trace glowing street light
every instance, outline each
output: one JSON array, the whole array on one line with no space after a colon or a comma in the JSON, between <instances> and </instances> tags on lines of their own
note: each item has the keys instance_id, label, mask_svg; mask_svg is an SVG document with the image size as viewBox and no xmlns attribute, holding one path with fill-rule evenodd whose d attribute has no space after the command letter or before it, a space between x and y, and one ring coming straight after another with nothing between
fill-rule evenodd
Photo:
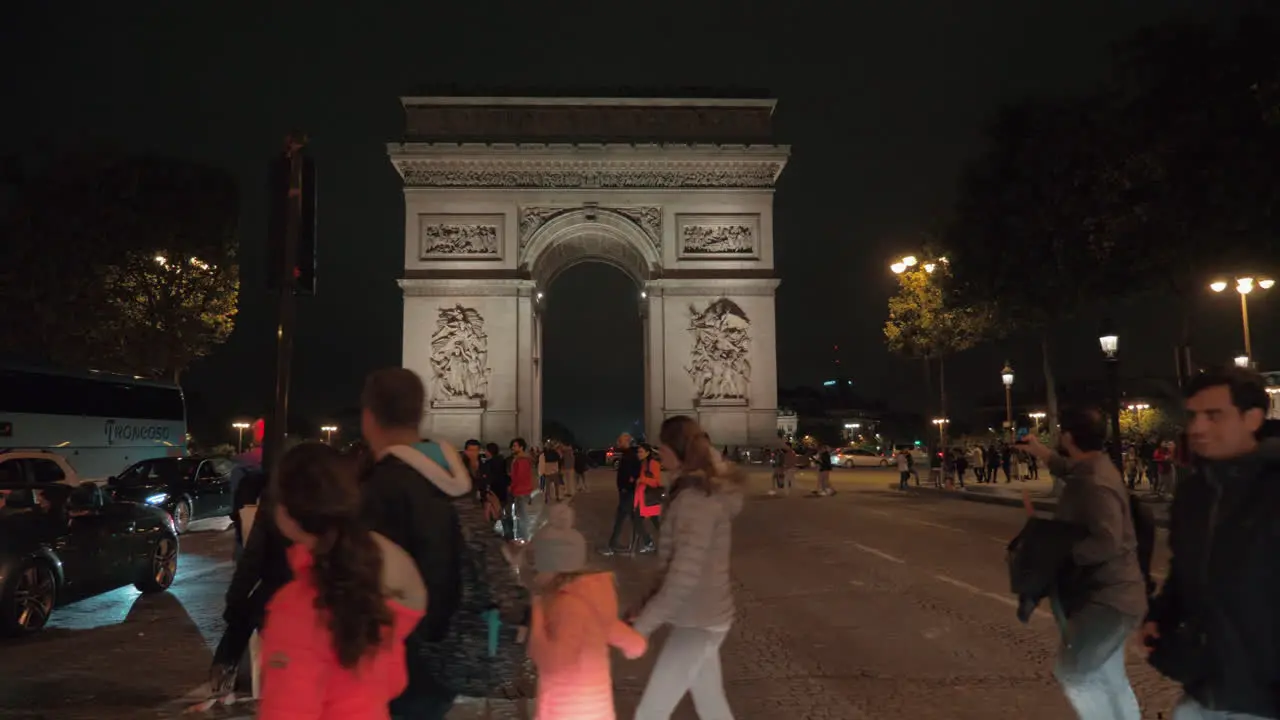
<instances>
[{"instance_id":1,"label":"glowing street light","mask_svg":"<svg viewBox=\"0 0 1280 720\"><path fill-rule=\"evenodd\" d=\"M1127 407L1128 410L1138 412L1149 409L1151 405L1144 403L1137 403L1133 404L1129 404Z\"/></svg>"},{"instance_id":2,"label":"glowing street light","mask_svg":"<svg viewBox=\"0 0 1280 720\"><path fill-rule=\"evenodd\" d=\"M904 272L907 268L907 264L900 262L895 262L890 267L891 271L895 274L900 274Z\"/></svg>"},{"instance_id":3,"label":"glowing street light","mask_svg":"<svg viewBox=\"0 0 1280 720\"><path fill-rule=\"evenodd\" d=\"M924 270L928 273L933 273L936 268L936 264L931 262L930 263L926 263L922 266Z\"/></svg>"},{"instance_id":4,"label":"glowing street light","mask_svg":"<svg viewBox=\"0 0 1280 720\"><path fill-rule=\"evenodd\" d=\"M242 422L232 422L232 427L238 431L238 435L237 452L243 452L243 433L245 429L249 429L251 427L250 423Z\"/></svg>"},{"instance_id":5,"label":"glowing street light","mask_svg":"<svg viewBox=\"0 0 1280 720\"><path fill-rule=\"evenodd\" d=\"M332 433L337 432L339 428L335 426L330 425L326 426L323 426L319 429L326 434L326 443L331 445Z\"/></svg>"},{"instance_id":6,"label":"glowing street light","mask_svg":"<svg viewBox=\"0 0 1280 720\"><path fill-rule=\"evenodd\" d=\"M1046 413L1042 411L1036 411L1028 413L1028 417L1032 419L1034 424L1036 434L1039 435L1040 425L1041 421L1046 417Z\"/></svg>"},{"instance_id":7,"label":"glowing street light","mask_svg":"<svg viewBox=\"0 0 1280 720\"><path fill-rule=\"evenodd\" d=\"M918 264L918 259L914 256L909 256L904 257L901 262L908 267L913 267Z\"/></svg>"},{"instance_id":8,"label":"glowing street light","mask_svg":"<svg viewBox=\"0 0 1280 720\"><path fill-rule=\"evenodd\" d=\"M1248 295L1256 289L1267 290L1271 289L1275 283L1274 279L1268 278L1255 279L1252 275L1235 278L1235 288L1241 299L1241 314L1244 338L1244 355L1252 358L1251 336L1248 315ZM1228 286L1228 281L1219 279L1209 284L1210 289L1218 294L1225 291Z\"/></svg>"},{"instance_id":9,"label":"glowing street light","mask_svg":"<svg viewBox=\"0 0 1280 720\"><path fill-rule=\"evenodd\" d=\"M1234 358L1234 362L1235 366L1242 368L1246 368L1250 367L1250 358L1247 354L1245 355L1241 355Z\"/></svg>"},{"instance_id":10,"label":"glowing street light","mask_svg":"<svg viewBox=\"0 0 1280 720\"><path fill-rule=\"evenodd\" d=\"M938 427L940 440L940 444L945 447L946 443L946 428L949 423L949 418L934 418L931 422Z\"/></svg>"},{"instance_id":11,"label":"glowing street light","mask_svg":"<svg viewBox=\"0 0 1280 720\"><path fill-rule=\"evenodd\" d=\"M1012 438L1013 430L1013 422L1011 392L1015 377L1014 372L1009 362L1007 360L1001 372L1001 379L1005 388L1006 402L1006 419L1005 424L1009 431Z\"/></svg>"}]
</instances>

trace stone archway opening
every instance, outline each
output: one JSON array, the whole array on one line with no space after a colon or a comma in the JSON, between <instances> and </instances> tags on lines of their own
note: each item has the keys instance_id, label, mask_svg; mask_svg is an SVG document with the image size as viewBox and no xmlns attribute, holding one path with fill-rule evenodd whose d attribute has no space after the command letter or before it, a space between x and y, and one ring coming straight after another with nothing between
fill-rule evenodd
<instances>
[{"instance_id":1,"label":"stone archway opening","mask_svg":"<svg viewBox=\"0 0 1280 720\"><path fill-rule=\"evenodd\" d=\"M628 219L610 212L570 211L550 221L532 237L525 251L526 271L535 284L534 329L536 426L552 439L567 428L579 443L606 448L622 431L641 437L647 426L646 398L650 363L644 300L646 283L658 274L659 260L656 244Z\"/></svg>"}]
</instances>

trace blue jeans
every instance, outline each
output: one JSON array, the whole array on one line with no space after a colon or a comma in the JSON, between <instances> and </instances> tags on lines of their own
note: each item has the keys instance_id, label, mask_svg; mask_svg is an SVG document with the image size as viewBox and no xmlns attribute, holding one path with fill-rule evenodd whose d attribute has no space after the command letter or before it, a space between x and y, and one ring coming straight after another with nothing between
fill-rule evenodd
<instances>
[{"instance_id":1,"label":"blue jeans","mask_svg":"<svg viewBox=\"0 0 1280 720\"><path fill-rule=\"evenodd\" d=\"M1172 716L1173 720L1267 720L1261 716L1223 711L1210 710L1203 707L1193 699L1189 697L1184 697L1175 710Z\"/></svg>"},{"instance_id":2,"label":"blue jeans","mask_svg":"<svg viewBox=\"0 0 1280 720\"><path fill-rule=\"evenodd\" d=\"M1125 643L1140 621L1104 606L1090 605L1065 621L1063 629L1063 644L1054 673L1080 720L1141 720L1141 712L1125 670Z\"/></svg>"}]
</instances>

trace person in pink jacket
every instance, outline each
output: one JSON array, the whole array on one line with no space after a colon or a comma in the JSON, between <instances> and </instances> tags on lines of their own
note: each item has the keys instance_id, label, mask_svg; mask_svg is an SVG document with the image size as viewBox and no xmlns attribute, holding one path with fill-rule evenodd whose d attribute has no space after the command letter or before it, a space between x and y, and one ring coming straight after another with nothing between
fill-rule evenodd
<instances>
[{"instance_id":1,"label":"person in pink jacket","mask_svg":"<svg viewBox=\"0 0 1280 720\"><path fill-rule=\"evenodd\" d=\"M573 528L574 511L567 503L548 506L548 524L535 535L532 545L535 589L530 630L529 653L539 673L535 720L615 720L615 713L612 689L610 647L618 647L628 659L638 658L645 652L647 641L619 618L617 594L612 573L586 571L587 545L584 537Z\"/></svg>"},{"instance_id":2,"label":"person in pink jacket","mask_svg":"<svg viewBox=\"0 0 1280 720\"><path fill-rule=\"evenodd\" d=\"M294 578L274 595L267 607L261 647L262 683L258 720L385 720L390 717L387 704L407 687L405 639L424 617L428 592L410 555L387 539L365 529L360 520L361 496L352 462L327 445L308 442L284 454L272 483L276 523L281 533L293 543L287 552Z\"/></svg>"},{"instance_id":3,"label":"person in pink jacket","mask_svg":"<svg viewBox=\"0 0 1280 720\"><path fill-rule=\"evenodd\" d=\"M652 525L652 531L640 533L648 538L648 542L638 550L642 553L652 553L655 549L655 544L660 532L660 521L662 510L663 483L661 462L651 446L643 442L637 449L637 455L640 461L640 473L635 494L635 504L641 527L647 522Z\"/></svg>"}]
</instances>

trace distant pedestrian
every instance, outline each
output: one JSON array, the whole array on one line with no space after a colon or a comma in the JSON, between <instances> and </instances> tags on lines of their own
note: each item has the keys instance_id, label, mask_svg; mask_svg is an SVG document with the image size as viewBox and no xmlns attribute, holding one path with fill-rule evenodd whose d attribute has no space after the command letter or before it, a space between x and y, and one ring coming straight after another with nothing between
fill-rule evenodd
<instances>
[{"instance_id":1,"label":"distant pedestrian","mask_svg":"<svg viewBox=\"0 0 1280 720\"><path fill-rule=\"evenodd\" d=\"M635 503L644 542L639 551L644 554L654 552L655 542L660 530L660 519L663 507L664 493L661 462L649 444L642 443L638 446L637 451L641 469L637 484ZM651 526L652 532L645 528L646 522Z\"/></svg>"},{"instance_id":2,"label":"distant pedestrian","mask_svg":"<svg viewBox=\"0 0 1280 720\"><path fill-rule=\"evenodd\" d=\"M630 435L625 433L618 438L617 445L618 455L616 477L618 500L613 526L608 543L602 552L607 555L625 552L630 548L635 547L637 539L644 533L635 505L635 495L640 472L640 463L637 452ZM623 525L629 521L631 527L632 537L626 548L619 546Z\"/></svg>"},{"instance_id":3,"label":"distant pedestrian","mask_svg":"<svg viewBox=\"0 0 1280 720\"><path fill-rule=\"evenodd\" d=\"M833 466L832 455L829 447L823 446L820 451L818 457L818 486L814 493L816 495L826 497L832 496L837 493L831 488L830 477Z\"/></svg>"},{"instance_id":4,"label":"distant pedestrian","mask_svg":"<svg viewBox=\"0 0 1280 720\"><path fill-rule=\"evenodd\" d=\"M900 481L899 486L899 490L907 490L909 485L909 480L911 476L910 457L908 452L904 449L900 449L896 454L896 464L899 474Z\"/></svg>"},{"instance_id":5,"label":"distant pedestrian","mask_svg":"<svg viewBox=\"0 0 1280 720\"><path fill-rule=\"evenodd\" d=\"M529 504L534 490L534 477L535 469L532 460L527 453L527 443L522 437L511 440L510 446L511 456L509 460L510 494L511 503L510 510L513 522L514 539L519 542L524 542L530 539L532 534Z\"/></svg>"},{"instance_id":6,"label":"distant pedestrian","mask_svg":"<svg viewBox=\"0 0 1280 720\"><path fill-rule=\"evenodd\" d=\"M573 446L568 443L562 443L559 448L561 459L561 471L563 478L563 484L566 495L571 496L575 492L576 486L576 454Z\"/></svg>"},{"instance_id":7,"label":"distant pedestrian","mask_svg":"<svg viewBox=\"0 0 1280 720\"><path fill-rule=\"evenodd\" d=\"M575 478L575 492L584 492L588 490L587 475L589 468L589 458L585 448L579 447L575 450L574 456Z\"/></svg>"}]
</instances>

